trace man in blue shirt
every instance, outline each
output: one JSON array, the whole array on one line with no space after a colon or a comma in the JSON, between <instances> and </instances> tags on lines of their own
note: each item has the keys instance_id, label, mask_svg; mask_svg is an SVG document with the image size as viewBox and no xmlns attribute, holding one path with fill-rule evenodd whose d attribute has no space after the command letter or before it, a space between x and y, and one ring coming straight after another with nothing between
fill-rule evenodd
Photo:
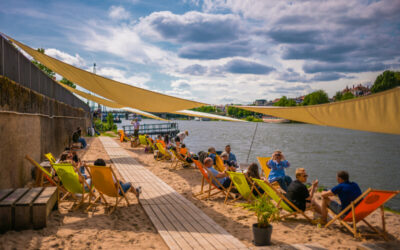
<instances>
[{"instance_id":1,"label":"man in blue shirt","mask_svg":"<svg viewBox=\"0 0 400 250\"><path fill-rule=\"evenodd\" d=\"M228 161L232 162L236 165L234 166L237 166L237 160L235 154L231 153L231 149L230 145L226 145L225 150L225 151L228 155Z\"/></svg>"},{"instance_id":2,"label":"man in blue shirt","mask_svg":"<svg viewBox=\"0 0 400 250\"><path fill-rule=\"evenodd\" d=\"M216 151L214 147L210 147L208 150L209 155L207 156L210 157L213 161L214 166L216 163Z\"/></svg>"},{"instance_id":3,"label":"man in blue shirt","mask_svg":"<svg viewBox=\"0 0 400 250\"><path fill-rule=\"evenodd\" d=\"M329 207L334 213L338 214L349 205L362 194L361 190L356 182L349 182L349 174L345 171L341 171L337 173L337 182L340 183L331 189L331 190L323 192L321 195L323 197L322 208L322 223L326 223L327 219L327 208ZM337 195L339 197L341 204L340 204L335 201L333 201L328 197ZM345 213L346 214L349 212Z\"/></svg>"},{"instance_id":4,"label":"man in blue shirt","mask_svg":"<svg viewBox=\"0 0 400 250\"><path fill-rule=\"evenodd\" d=\"M231 183L231 179L229 178L227 173L217 171L213 166L213 162L212 158L208 157L204 160L204 165L207 170L220 182L223 187L227 188L229 187ZM215 185L221 189L221 187L219 187L218 183L217 183L213 181L214 185Z\"/></svg>"},{"instance_id":5,"label":"man in blue shirt","mask_svg":"<svg viewBox=\"0 0 400 250\"><path fill-rule=\"evenodd\" d=\"M290 166L290 164L285 158L281 151L277 150L272 155L271 159L267 163L267 167L271 169L271 170L268 177L268 181L271 183L277 181L282 189L287 192L287 187L291 184L292 180L289 176L286 176L285 172L285 168L291 167Z\"/></svg>"}]
</instances>

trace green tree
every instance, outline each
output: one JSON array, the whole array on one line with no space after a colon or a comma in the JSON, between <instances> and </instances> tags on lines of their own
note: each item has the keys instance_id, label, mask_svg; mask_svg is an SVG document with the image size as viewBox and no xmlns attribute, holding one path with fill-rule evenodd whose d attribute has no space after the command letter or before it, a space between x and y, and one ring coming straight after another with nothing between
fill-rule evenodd
<instances>
[{"instance_id":1,"label":"green tree","mask_svg":"<svg viewBox=\"0 0 400 250\"><path fill-rule=\"evenodd\" d=\"M304 97L303 106L319 104L328 103L329 101L329 99L327 93L322 90L318 90L309 94Z\"/></svg>"},{"instance_id":2,"label":"green tree","mask_svg":"<svg viewBox=\"0 0 400 250\"><path fill-rule=\"evenodd\" d=\"M53 72L53 71L42 64L36 61L37 60L32 60L33 65L34 64L45 73L51 78L53 79L55 76L55 72ZM43 54L45 53L45 50L42 48L38 48L37 51Z\"/></svg>"},{"instance_id":3,"label":"green tree","mask_svg":"<svg viewBox=\"0 0 400 250\"><path fill-rule=\"evenodd\" d=\"M296 106L296 104L295 100L291 99L289 99L285 96L282 96L279 101L274 104L274 106Z\"/></svg>"},{"instance_id":4,"label":"green tree","mask_svg":"<svg viewBox=\"0 0 400 250\"><path fill-rule=\"evenodd\" d=\"M345 92L347 93L344 93L341 99L342 101L345 100L352 99L356 97L350 92Z\"/></svg>"},{"instance_id":5,"label":"green tree","mask_svg":"<svg viewBox=\"0 0 400 250\"><path fill-rule=\"evenodd\" d=\"M371 89L371 93L375 93L390 89L400 85L400 72L396 72L387 70L377 77Z\"/></svg>"},{"instance_id":6,"label":"green tree","mask_svg":"<svg viewBox=\"0 0 400 250\"><path fill-rule=\"evenodd\" d=\"M74 83L63 77L61 81L60 79L60 82L73 88L76 88L76 85Z\"/></svg>"},{"instance_id":7,"label":"green tree","mask_svg":"<svg viewBox=\"0 0 400 250\"><path fill-rule=\"evenodd\" d=\"M337 91L334 97L335 102L336 101L338 101L342 100L343 95L341 91Z\"/></svg>"}]
</instances>

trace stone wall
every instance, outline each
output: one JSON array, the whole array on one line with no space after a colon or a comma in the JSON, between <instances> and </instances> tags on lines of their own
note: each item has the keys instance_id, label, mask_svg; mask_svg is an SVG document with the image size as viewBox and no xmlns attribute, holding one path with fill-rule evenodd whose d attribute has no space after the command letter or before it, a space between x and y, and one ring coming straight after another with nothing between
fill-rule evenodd
<instances>
[{"instance_id":1,"label":"stone wall","mask_svg":"<svg viewBox=\"0 0 400 250\"><path fill-rule=\"evenodd\" d=\"M52 152L54 155L58 155L69 145L73 131L79 126L84 131L90 124L90 115L81 109L75 108L40 94L22 86L4 77L0 76L0 188L21 187L31 180L31 164L23 158L27 155L38 161L44 160L44 153Z\"/></svg>"}]
</instances>

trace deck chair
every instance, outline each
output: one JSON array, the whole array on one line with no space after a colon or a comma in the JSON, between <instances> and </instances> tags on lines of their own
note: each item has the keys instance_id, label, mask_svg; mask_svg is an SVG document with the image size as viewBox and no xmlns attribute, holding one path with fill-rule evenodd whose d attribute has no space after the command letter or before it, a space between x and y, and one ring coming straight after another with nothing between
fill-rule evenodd
<instances>
[{"instance_id":1,"label":"deck chair","mask_svg":"<svg viewBox=\"0 0 400 250\"><path fill-rule=\"evenodd\" d=\"M305 217L308 221L312 223L313 222L311 218L310 218L301 210L290 201L279 191L271 184L262 180L254 178L252 178L254 185L257 185L263 189L266 195L267 195L277 203L277 207L281 210L284 210L289 213L285 215L278 214L280 218L285 218L291 216L297 216L297 214L300 214Z\"/></svg>"},{"instance_id":2,"label":"deck chair","mask_svg":"<svg viewBox=\"0 0 400 250\"><path fill-rule=\"evenodd\" d=\"M161 155L160 157L158 153L157 156L156 160L160 160L162 161L167 160L171 160L171 156L162 145L161 143L156 143L157 149L158 147L159 152Z\"/></svg>"},{"instance_id":3,"label":"deck chair","mask_svg":"<svg viewBox=\"0 0 400 250\"><path fill-rule=\"evenodd\" d=\"M153 151L153 153L156 149L156 148L152 141L148 138L146 138L148 144L151 148Z\"/></svg>"},{"instance_id":4,"label":"deck chair","mask_svg":"<svg viewBox=\"0 0 400 250\"><path fill-rule=\"evenodd\" d=\"M216 166L215 164L216 170L217 170L221 172L224 172L225 170L224 162L223 162L222 158L218 155L216 155Z\"/></svg>"},{"instance_id":5,"label":"deck chair","mask_svg":"<svg viewBox=\"0 0 400 250\"><path fill-rule=\"evenodd\" d=\"M202 179L201 190L199 193L193 195L193 196L202 200L205 199L209 199L210 197L220 193L223 193L226 197L227 195L231 198L234 199L234 197L230 194L226 188L222 186L222 185L208 170L204 168L202 163L200 161L193 159L194 162L197 167L202 175ZM205 180L208 184L208 190L204 190L204 188ZM207 195L204 197L199 197L203 195ZM220 187L222 188L218 188L218 186ZM214 191L215 189L215 192L211 192ZM216 183L217 185L214 184Z\"/></svg>"},{"instance_id":6,"label":"deck chair","mask_svg":"<svg viewBox=\"0 0 400 250\"><path fill-rule=\"evenodd\" d=\"M65 193L69 193L60 185L59 181L56 180L53 175L44 168L37 162L30 157L31 156L26 155L25 158L37 168L42 174L42 176L48 180L50 184L54 185L52 186L57 186L59 189ZM43 180L41 180L40 185L41 186L43 186Z\"/></svg>"},{"instance_id":7,"label":"deck chair","mask_svg":"<svg viewBox=\"0 0 400 250\"><path fill-rule=\"evenodd\" d=\"M120 142L128 141L128 138L126 136L124 132L124 130L120 129L122 130L118 130L118 132L120 135Z\"/></svg>"},{"instance_id":8,"label":"deck chair","mask_svg":"<svg viewBox=\"0 0 400 250\"><path fill-rule=\"evenodd\" d=\"M171 148L170 150L169 150L174 157L173 162L172 160L171 166L173 169L177 169L178 167L182 167L186 165L191 165L180 155L182 154L177 153L176 150Z\"/></svg>"},{"instance_id":9,"label":"deck chair","mask_svg":"<svg viewBox=\"0 0 400 250\"><path fill-rule=\"evenodd\" d=\"M86 197L85 194L89 193L89 202L91 197L95 196L92 191L92 185L90 188L88 184L85 179L83 183L80 182L80 177L84 179L84 178L79 172L75 172L73 165L66 163L57 163L51 165L55 170L62 183L63 187L68 191L59 201L65 200L68 196L72 196L76 200L78 200L74 194L81 194L82 196L79 205L83 204ZM89 192L85 190L84 185L89 187Z\"/></svg>"},{"instance_id":10,"label":"deck chair","mask_svg":"<svg viewBox=\"0 0 400 250\"><path fill-rule=\"evenodd\" d=\"M52 154L51 152L48 153L43 155L49 160L49 162L53 164L56 163L56 159L55 158Z\"/></svg>"},{"instance_id":11,"label":"deck chair","mask_svg":"<svg viewBox=\"0 0 400 250\"><path fill-rule=\"evenodd\" d=\"M270 157L257 157L257 159L264 173L264 175L267 179L269 175L269 174L271 170L267 166L268 161L272 158Z\"/></svg>"},{"instance_id":12,"label":"deck chair","mask_svg":"<svg viewBox=\"0 0 400 250\"><path fill-rule=\"evenodd\" d=\"M248 183L248 179L244 173L238 172L227 171L232 182L231 183L228 189L228 191L226 195L224 203L227 203L228 195L234 186L235 186L240 195L231 201L232 202L233 202L239 199L243 198L248 201L256 198L255 197L253 193L254 188L260 195L261 195L255 187L255 185L251 185L251 188Z\"/></svg>"},{"instance_id":13,"label":"deck chair","mask_svg":"<svg viewBox=\"0 0 400 250\"><path fill-rule=\"evenodd\" d=\"M98 201L102 199L107 206L109 206L104 196L105 195L111 197L115 197L115 204L112 208L109 213L110 214L116 209L119 203L123 199L125 199L128 207L130 204L126 195L122 188L118 179L112 168L108 166L88 166L92 179L92 184L99 193L99 195L94 202L89 205L88 209ZM119 190L122 194L120 196Z\"/></svg>"},{"instance_id":14,"label":"deck chair","mask_svg":"<svg viewBox=\"0 0 400 250\"><path fill-rule=\"evenodd\" d=\"M149 145L148 144L146 140L146 136L144 135L139 135L139 141L141 145L145 146Z\"/></svg>"},{"instance_id":15,"label":"deck chair","mask_svg":"<svg viewBox=\"0 0 400 250\"><path fill-rule=\"evenodd\" d=\"M386 233L384 211L384 207L383 205L395 196L400 193L400 191L391 191L377 190L369 188L355 200L338 214L337 215L332 212L332 210L328 209L329 212L335 215L335 217L325 225L325 228L332 224L333 222L337 220L344 226L353 234L355 238L360 238L364 235L371 235L369 234L362 234L357 231L357 223L362 220L367 226L377 233L372 235L379 235L386 240L388 240ZM380 207L381 211L382 231L380 231L365 220L365 218L373 212ZM342 217L347 211L348 213L342 219ZM352 222L352 227L347 223Z\"/></svg>"}]
</instances>

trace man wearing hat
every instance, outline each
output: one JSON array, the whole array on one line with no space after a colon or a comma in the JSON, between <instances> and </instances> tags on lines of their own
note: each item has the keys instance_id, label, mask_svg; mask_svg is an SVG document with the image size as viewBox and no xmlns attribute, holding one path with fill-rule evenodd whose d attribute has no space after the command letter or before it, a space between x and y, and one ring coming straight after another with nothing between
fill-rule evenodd
<instances>
[{"instance_id":1,"label":"man wearing hat","mask_svg":"<svg viewBox=\"0 0 400 250\"><path fill-rule=\"evenodd\" d=\"M296 180L291 183L288 187L288 192L287 190L286 196L293 204L297 206L300 210L305 211L307 207L309 207L312 205L316 212L321 214L321 209L319 205L313 200L313 195L318 186L318 180L314 180L311 187L309 189L303 184L307 182L308 176L304 168L296 168Z\"/></svg>"}]
</instances>

